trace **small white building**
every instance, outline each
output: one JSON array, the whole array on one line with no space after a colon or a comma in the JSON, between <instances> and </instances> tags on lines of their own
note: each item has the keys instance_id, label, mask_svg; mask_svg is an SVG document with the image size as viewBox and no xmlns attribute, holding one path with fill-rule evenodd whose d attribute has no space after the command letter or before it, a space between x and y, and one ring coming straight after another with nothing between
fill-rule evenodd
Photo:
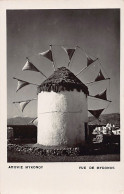
<instances>
[{"instance_id":1,"label":"small white building","mask_svg":"<svg viewBox=\"0 0 124 194\"><path fill-rule=\"evenodd\" d=\"M38 141L37 143L47 146L76 146L84 144L86 139L87 134L87 129L88 115L87 102L88 88L69 70L65 67L59 68L47 79L38 87L38 138L37 136Z\"/></svg>"},{"instance_id":2,"label":"small white building","mask_svg":"<svg viewBox=\"0 0 124 194\"><path fill-rule=\"evenodd\" d=\"M120 129L116 129L118 130L112 130L113 134L116 135L120 135Z\"/></svg>"}]
</instances>

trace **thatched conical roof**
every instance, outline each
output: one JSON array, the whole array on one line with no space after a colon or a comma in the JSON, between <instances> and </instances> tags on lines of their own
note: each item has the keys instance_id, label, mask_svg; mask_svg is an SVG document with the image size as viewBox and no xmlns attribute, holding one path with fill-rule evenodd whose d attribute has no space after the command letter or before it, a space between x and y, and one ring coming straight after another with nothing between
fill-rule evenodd
<instances>
[{"instance_id":1,"label":"thatched conical roof","mask_svg":"<svg viewBox=\"0 0 124 194\"><path fill-rule=\"evenodd\" d=\"M82 83L70 70L65 67L60 67L62 68L59 68L48 78L39 86L38 87L38 93L42 92L40 91L45 91L49 92L54 91L54 92L67 91L73 91L75 89L80 92L81 91L82 91L86 94L88 95L89 94L87 86Z\"/></svg>"}]
</instances>

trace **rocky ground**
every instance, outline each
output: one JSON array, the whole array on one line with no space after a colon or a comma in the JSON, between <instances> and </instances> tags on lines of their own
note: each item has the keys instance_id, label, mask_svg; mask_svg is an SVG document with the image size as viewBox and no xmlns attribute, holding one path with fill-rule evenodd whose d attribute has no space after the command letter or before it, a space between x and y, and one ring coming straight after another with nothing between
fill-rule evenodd
<instances>
[{"instance_id":1,"label":"rocky ground","mask_svg":"<svg viewBox=\"0 0 124 194\"><path fill-rule=\"evenodd\" d=\"M84 162L111 161L118 161L120 160L119 147L115 145L112 149L109 147L103 147L105 148L99 146L99 150L97 147L86 147L78 148L80 147L70 148L64 148L66 147L60 148L44 147L40 146L37 144L27 144L23 145L15 144L8 144L8 155L7 153L8 158L8 162Z\"/></svg>"}]
</instances>

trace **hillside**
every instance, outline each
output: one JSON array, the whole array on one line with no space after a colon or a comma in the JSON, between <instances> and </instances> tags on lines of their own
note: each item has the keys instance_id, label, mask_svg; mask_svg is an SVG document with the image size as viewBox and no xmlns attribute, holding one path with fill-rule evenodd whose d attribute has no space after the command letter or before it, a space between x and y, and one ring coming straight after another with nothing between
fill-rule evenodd
<instances>
[{"instance_id":1,"label":"hillside","mask_svg":"<svg viewBox=\"0 0 124 194\"><path fill-rule=\"evenodd\" d=\"M96 119L93 117L89 117L89 124L92 125L98 125L96 124L105 125L108 123L109 123L117 125L120 125L120 114L118 113L113 113L111 114L104 114L100 116L100 121L102 122L100 122Z\"/></svg>"},{"instance_id":2,"label":"hillside","mask_svg":"<svg viewBox=\"0 0 124 194\"><path fill-rule=\"evenodd\" d=\"M116 125L120 125L120 114L118 113L114 113L110 114L104 114L100 116L100 118L101 122L100 122L96 119L93 117L89 117L89 124L91 125L95 125L99 124L104 125L108 123L114 124ZM33 118L27 117L13 117L15 118L10 118L7 120L7 124L10 125L27 125L32 119L33 121Z\"/></svg>"},{"instance_id":3,"label":"hillside","mask_svg":"<svg viewBox=\"0 0 124 194\"><path fill-rule=\"evenodd\" d=\"M26 125L35 118L25 117L13 117L15 118L11 118L7 119L7 125Z\"/></svg>"}]
</instances>

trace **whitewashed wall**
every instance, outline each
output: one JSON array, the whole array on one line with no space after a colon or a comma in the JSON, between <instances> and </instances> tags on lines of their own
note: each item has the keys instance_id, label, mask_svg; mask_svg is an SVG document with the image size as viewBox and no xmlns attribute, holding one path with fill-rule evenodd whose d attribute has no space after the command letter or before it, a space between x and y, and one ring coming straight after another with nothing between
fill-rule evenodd
<instances>
[{"instance_id":1,"label":"whitewashed wall","mask_svg":"<svg viewBox=\"0 0 124 194\"><path fill-rule=\"evenodd\" d=\"M78 92L75 90L73 91L63 91L59 93L56 93L52 91L50 92L42 92L38 94L38 143L44 145L55 145L53 146L61 145L65 145L72 146L85 141L85 137L84 122L88 122L87 100L86 95L82 92Z\"/></svg>"}]
</instances>

